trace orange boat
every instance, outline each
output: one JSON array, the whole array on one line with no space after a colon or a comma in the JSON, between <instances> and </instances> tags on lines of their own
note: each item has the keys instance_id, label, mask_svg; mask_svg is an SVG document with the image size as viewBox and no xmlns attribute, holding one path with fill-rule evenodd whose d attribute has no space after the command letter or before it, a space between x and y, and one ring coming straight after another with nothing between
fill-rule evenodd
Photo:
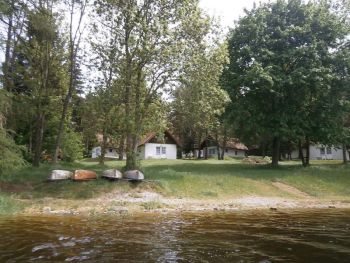
<instances>
[{"instance_id":1,"label":"orange boat","mask_svg":"<svg viewBox=\"0 0 350 263\"><path fill-rule=\"evenodd\" d=\"M76 170L72 178L73 180L78 181L92 180L97 179L97 177L96 172L88 170Z\"/></svg>"}]
</instances>

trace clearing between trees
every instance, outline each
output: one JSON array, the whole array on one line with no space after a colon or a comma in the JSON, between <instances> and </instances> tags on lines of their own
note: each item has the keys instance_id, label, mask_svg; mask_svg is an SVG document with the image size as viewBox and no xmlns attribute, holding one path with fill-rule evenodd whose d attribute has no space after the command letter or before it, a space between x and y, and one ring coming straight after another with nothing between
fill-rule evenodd
<instances>
[{"instance_id":1,"label":"clearing between trees","mask_svg":"<svg viewBox=\"0 0 350 263\"><path fill-rule=\"evenodd\" d=\"M350 168L345 165L341 165L339 161L314 161L311 167L303 168L297 161L283 162L279 168L274 168L268 165L258 165L242 164L238 158L224 161L212 160L149 160L142 162L142 169L145 174L147 181L136 184L123 181L110 181L99 178L95 181L83 182L64 181L47 183L46 179L52 169L88 169L96 171L100 175L105 169L116 168L121 169L126 163L122 161L107 161L103 166L94 161L87 160L70 164L51 165L47 164L39 168L30 167L10 176L0 177L0 213L6 214L15 213L82 213L86 214L105 213L128 213L150 211L166 212L175 211L222 210L231 210L269 208L273 209L288 208L350 208Z\"/></svg>"}]
</instances>

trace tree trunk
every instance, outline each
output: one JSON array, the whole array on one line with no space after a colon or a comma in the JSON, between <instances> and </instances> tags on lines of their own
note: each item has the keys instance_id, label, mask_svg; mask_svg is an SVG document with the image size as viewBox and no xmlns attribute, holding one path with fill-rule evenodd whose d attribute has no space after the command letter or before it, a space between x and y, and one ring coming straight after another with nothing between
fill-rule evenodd
<instances>
[{"instance_id":1,"label":"tree trunk","mask_svg":"<svg viewBox=\"0 0 350 263\"><path fill-rule=\"evenodd\" d=\"M125 19L124 33L125 35L124 39L125 49L126 62L125 75L125 96L124 100L125 106L125 116L124 123L126 130L126 170L131 170L136 169L137 165L136 160L136 155L133 149L133 139L132 134L133 130L130 121L132 119L131 108L132 81L132 59L129 48L130 28L129 29L130 14L126 12Z\"/></svg>"},{"instance_id":2,"label":"tree trunk","mask_svg":"<svg viewBox=\"0 0 350 263\"><path fill-rule=\"evenodd\" d=\"M99 163L103 165L104 163L105 156L107 147L107 137L105 133L103 133L103 139L101 147L101 154L99 159Z\"/></svg>"},{"instance_id":3,"label":"tree trunk","mask_svg":"<svg viewBox=\"0 0 350 263\"><path fill-rule=\"evenodd\" d=\"M301 158L302 164L305 168L306 165L303 151L301 140L299 139L298 141L299 155L300 160Z\"/></svg>"},{"instance_id":4,"label":"tree trunk","mask_svg":"<svg viewBox=\"0 0 350 263\"><path fill-rule=\"evenodd\" d=\"M216 146L218 159L219 161L221 157L220 150L220 145L218 136L218 132L216 132L215 136Z\"/></svg>"},{"instance_id":5,"label":"tree trunk","mask_svg":"<svg viewBox=\"0 0 350 263\"><path fill-rule=\"evenodd\" d=\"M305 166L309 166L310 164L310 141L308 137L306 139L306 151L305 162Z\"/></svg>"},{"instance_id":6,"label":"tree trunk","mask_svg":"<svg viewBox=\"0 0 350 263\"><path fill-rule=\"evenodd\" d=\"M204 154L204 159L207 160L208 158L208 130L207 129L205 135L204 148L203 150Z\"/></svg>"},{"instance_id":7,"label":"tree trunk","mask_svg":"<svg viewBox=\"0 0 350 263\"><path fill-rule=\"evenodd\" d=\"M67 115L69 106L75 89L75 85L74 81L76 77L76 59L80 41L80 36L77 40L77 36L82 33L79 31L85 11L86 2L81 6L80 15L77 25L76 31L73 33L74 13L74 7L77 1L73 0L72 3L70 12L69 37L69 85L68 92L66 95L64 102L61 116L59 124L58 133L56 138L54 154L53 163L57 163L58 159L59 151L61 144L62 137L64 130L64 124L66 120Z\"/></svg>"},{"instance_id":8,"label":"tree trunk","mask_svg":"<svg viewBox=\"0 0 350 263\"><path fill-rule=\"evenodd\" d=\"M10 71L10 66L11 48L12 40L13 20L13 16L12 14L14 6L14 1L11 1L11 14L9 17L7 32L7 37L5 51L5 59L3 67L4 81L4 89L10 92L11 90L10 79L11 79L9 75Z\"/></svg>"},{"instance_id":9,"label":"tree trunk","mask_svg":"<svg viewBox=\"0 0 350 263\"><path fill-rule=\"evenodd\" d=\"M204 157L206 161L208 158L208 147L207 142L206 140L204 151Z\"/></svg>"},{"instance_id":10,"label":"tree trunk","mask_svg":"<svg viewBox=\"0 0 350 263\"><path fill-rule=\"evenodd\" d=\"M120 140L118 152L119 152L118 154L119 156L118 155L118 160L121 161L124 159L124 152L125 138L123 135Z\"/></svg>"},{"instance_id":11,"label":"tree trunk","mask_svg":"<svg viewBox=\"0 0 350 263\"><path fill-rule=\"evenodd\" d=\"M262 155L264 159L266 156L266 143L264 142L261 143Z\"/></svg>"},{"instance_id":12,"label":"tree trunk","mask_svg":"<svg viewBox=\"0 0 350 263\"><path fill-rule=\"evenodd\" d=\"M347 157L347 149L346 144L343 144L342 148L343 158L343 164L347 164L348 160Z\"/></svg>"},{"instance_id":13,"label":"tree trunk","mask_svg":"<svg viewBox=\"0 0 350 263\"><path fill-rule=\"evenodd\" d=\"M289 140L288 145L287 160L290 161L292 160L292 142L290 141Z\"/></svg>"},{"instance_id":14,"label":"tree trunk","mask_svg":"<svg viewBox=\"0 0 350 263\"><path fill-rule=\"evenodd\" d=\"M37 167L40 165L40 161L42 152L42 145L44 129L44 124L45 118L43 113L41 112L40 112L37 117L36 124L35 142L34 153L33 162L33 166Z\"/></svg>"},{"instance_id":15,"label":"tree trunk","mask_svg":"<svg viewBox=\"0 0 350 263\"><path fill-rule=\"evenodd\" d=\"M221 156L221 160L224 160L225 153L226 149L227 141L227 132L226 125L224 125L224 131L223 142L223 146Z\"/></svg>"},{"instance_id":16,"label":"tree trunk","mask_svg":"<svg viewBox=\"0 0 350 263\"><path fill-rule=\"evenodd\" d=\"M137 135L131 136L132 135L128 136L128 144L131 150L127 151L126 168L128 170L134 170L140 168L138 167L137 158Z\"/></svg>"},{"instance_id":17,"label":"tree trunk","mask_svg":"<svg viewBox=\"0 0 350 263\"><path fill-rule=\"evenodd\" d=\"M74 46L71 39L70 44L70 54L69 81L69 86L68 93L66 94L60 119L58 133L56 138L54 155L53 159L53 163L57 163L58 159L59 151L61 144L62 137L64 129L64 125L67 117L68 109L74 90L74 73L75 63Z\"/></svg>"},{"instance_id":18,"label":"tree trunk","mask_svg":"<svg viewBox=\"0 0 350 263\"><path fill-rule=\"evenodd\" d=\"M276 136L273 138L272 153L272 166L278 166L279 159L280 155L279 151L280 149L280 138Z\"/></svg>"}]
</instances>

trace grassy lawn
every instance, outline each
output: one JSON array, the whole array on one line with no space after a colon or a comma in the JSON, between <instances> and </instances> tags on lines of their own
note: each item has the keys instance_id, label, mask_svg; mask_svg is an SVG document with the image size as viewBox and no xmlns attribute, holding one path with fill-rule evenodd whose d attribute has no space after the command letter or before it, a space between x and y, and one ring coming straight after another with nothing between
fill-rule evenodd
<instances>
[{"instance_id":1,"label":"grassy lawn","mask_svg":"<svg viewBox=\"0 0 350 263\"><path fill-rule=\"evenodd\" d=\"M85 182L78 182L66 181L49 183L45 181L48 175L52 169L65 169L73 171L77 169L90 169L96 171L99 175L104 169L115 168L121 169L125 162L108 161L103 166L88 160L70 164L62 164L55 166L44 164L39 168L29 167L15 174L0 177L0 212L19 211L25 206L36 204L40 205L43 200L49 198L68 200L85 200L97 197L114 191L127 192L153 191L169 197L178 197L200 199L220 199L253 195L267 197L295 197L275 187L271 184L278 181L293 186L315 198L327 200L337 200L350 201L350 165L346 166L337 161L314 161L310 167L302 168L299 162L282 162L280 168L273 168L267 165L256 165L243 164L238 160L219 161L215 160L148 160L141 163L146 178L152 182L146 182L136 185L126 182L112 182L100 179L95 181Z\"/></svg>"}]
</instances>

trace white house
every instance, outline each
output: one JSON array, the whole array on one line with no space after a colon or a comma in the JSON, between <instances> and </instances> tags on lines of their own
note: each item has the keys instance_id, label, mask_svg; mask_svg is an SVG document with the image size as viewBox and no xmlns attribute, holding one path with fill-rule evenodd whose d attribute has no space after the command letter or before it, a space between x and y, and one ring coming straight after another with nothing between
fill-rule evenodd
<instances>
[{"instance_id":1,"label":"white house","mask_svg":"<svg viewBox=\"0 0 350 263\"><path fill-rule=\"evenodd\" d=\"M118 158L119 155L116 148L111 146L112 147L107 147L105 155L106 158ZM98 146L92 149L91 157L94 158L98 158L101 154L101 148L102 147Z\"/></svg>"},{"instance_id":2,"label":"white house","mask_svg":"<svg viewBox=\"0 0 350 263\"><path fill-rule=\"evenodd\" d=\"M156 133L152 132L143 137L138 145L138 159L177 159L177 147L181 146L177 138L170 133L169 131L165 131L163 135L158 138ZM105 158L118 158L119 155L116 147L109 145L106 149ZM101 154L101 147L100 146L92 148L92 155L91 153L92 158L98 158ZM125 159L125 153L124 156Z\"/></svg>"},{"instance_id":3,"label":"white house","mask_svg":"<svg viewBox=\"0 0 350 263\"><path fill-rule=\"evenodd\" d=\"M343 155L342 148L340 147L331 146L323 145L310 145L310 160L341 160L343 159ZM294 150L292 153L292 159L298 159L299 157L299 150ZM349 155L347 151L347 157L349 160Z\"/></svg>"},{"instance_id":4,"label":"white house","mask_svg":"<svg viewBox=\"0 0 350 263\"><path fill-rule=\"evenodd\" d=\"M181 146L177 138L170 133L169 131L165 131L163 136L161 138L157 138L157 133L150 133L143 138L139 144L138 149L138 157L141 159L177 159L177 147Z\"/></svg>"},{"instance_id":5,"label":"white house","mask_svg":"<svg viewBox=\"0 0 350 263\"><path fill-rule=\"evenodd\" d=\"M225 154L223 155L230 157L245 157L248 150L248 148L236 138L231 138L227 140L225 148ZM204 157L206 148L207 148L207 156L210 157L217 157L218 153L217 152L217 144L210 136L208 139L204 140L201 144L200 157ZM223 145L220 145L220 151L224 150L223 149Z\"/></svg>"},{"instance_id":6,"label":"white house","mask_svg":"<svg viewBox=\"0 0 350 263\"><path fill-rule=\"evenodd\" d=\"M119 155L117 149L117 143L112 140L109 139L111 138L107 138L107 143L106 147L105 158L118 158ZM101 146L97 146L92 148L91 155L92 158L98 158L100 155L101 157ZM96 138L98 143L101 145L103 142L103 135L101 134L96 134Z\"/></svg>"}]
</instances>

